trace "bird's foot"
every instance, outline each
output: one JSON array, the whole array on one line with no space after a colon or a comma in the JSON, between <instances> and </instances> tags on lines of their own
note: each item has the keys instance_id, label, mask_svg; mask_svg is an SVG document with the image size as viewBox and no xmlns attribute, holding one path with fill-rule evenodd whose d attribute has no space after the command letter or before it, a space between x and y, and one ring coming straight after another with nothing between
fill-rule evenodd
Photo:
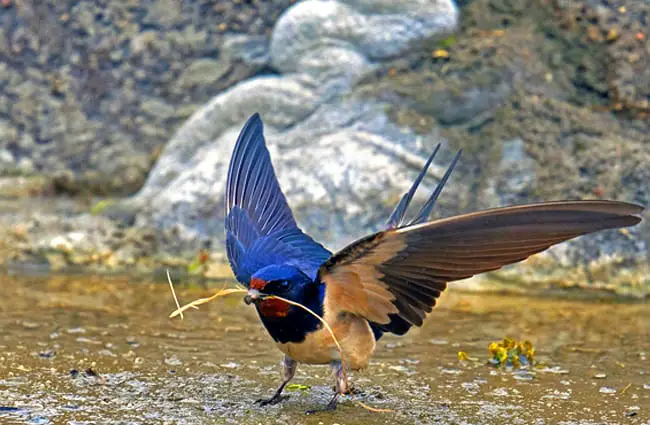
<instances>
[{"instance_id":1,"label":"bird's foot","mask_svg":"<svg viewBox=\"0 0 650 425\"><path fill-rule=\"evenodd\" d=\"M361 389L355 386L352 386L352 385L348 387L343 394L346 395L362 395L366 393ZM333 390L336 391L336 386L332 387Z\"/></svg>"},{"instance_id":2,"label":"bird's foot","mask_svg":"<svg viewBox=\"0 0 650 425\"><path fill-rule=\"evenodd\" d=\"M274 405L279 403L289 398L289 395L284 395L277 393L272 397L270 398L264 398L256 400L255 403L260 405L261 406Z\"/></svg>"},{"instance_id":3,"label":"bird's foot","mask_svg":"<svg viewBox=\"0 0 650 425\"><path fill-rule=\"evenodd\" d=\"M346 393L346 395L362 395L366 393L361 389L360 388L355 386L351 386Z\"/></svg>"},{"instance_id":4,"label":"bird's foot","mask_svg":"<svg viewBox=\"0 0 650 425\"><path fill-rule=\"evenodd\" d=\"M307 415L312 415L321 412L332 411L336 410L337 404L338 406L338 401L340 394L338 393L334 395L334 396L325 407L317 409L312 409L305 411L306 416Z\"/></svg>"}]
</instances>

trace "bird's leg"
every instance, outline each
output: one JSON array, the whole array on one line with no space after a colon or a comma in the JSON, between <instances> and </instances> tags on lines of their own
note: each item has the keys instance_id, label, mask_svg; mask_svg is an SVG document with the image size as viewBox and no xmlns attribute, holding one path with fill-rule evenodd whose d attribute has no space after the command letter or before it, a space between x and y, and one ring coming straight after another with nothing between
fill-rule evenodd
<instances>
[{"instance_id":1,"label":"bird's leg","mask_svg":"<svg viewBox=\"0 0 650 425\"><path fill-rule=\"evenodd\" d=\"M336 409L340 396L349 392L350 388L347 382L346 375L342 363L339 361L331 363L331 365L334 371L335 377L336 378L335 393L334 395L325 407L320 409L314 409L304 412L309 415L316 413L320 411L331 411Z\"/></svg>"},{"instance_id":2,"label":"bird's leg","mask_svg":"<svg viewBox=\"0 0 650 425\"><path fill-rule=\"evenodd\" d=\"M343 370L343 366L340 362L336 362L331 365L335 375L336 381L335 390L338 394L347 395L356 395L361 393L361 391L347 380Z\"/></svg>"},{"instance_id":3,"label":"bird's leg","mask_svg":"<svg viewBox=\"0 0 650 425\"><path fill-rule=\"evenodd\" d=\"M338 361L333 363L332 367L334 371L336 382L335 390L337 394L346 394L350 393L351 387L347 379L342 362Z\"/></svg>"},{"instance_id":4,"label":"bird's leg","mask_svg":"<svg viewBox=\"0 0 650 425\"><path fill-rule=\"evenodd\" d=\"M294 376L297 368L298 363L294 360L287 356L285 356L283 361L284 371L284 375L283 382L272 397L267 399L259 399L255 401L262 406L269 405L273 405L285 400L289 396L282 396L282 392L287 384L289 383Z\"/></svg>"}]
</instances>

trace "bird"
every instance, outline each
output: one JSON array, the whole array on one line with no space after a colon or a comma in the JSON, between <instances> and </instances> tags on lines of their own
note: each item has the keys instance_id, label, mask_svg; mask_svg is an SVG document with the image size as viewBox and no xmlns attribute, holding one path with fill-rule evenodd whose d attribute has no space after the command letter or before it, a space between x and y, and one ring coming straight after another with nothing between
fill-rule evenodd
<instances>
[{"instance_id":1,"label":"bird","mask_svg":"<svg viewBox=\"0 0 650 425\"><path fill-rule=\"evenodd\" d=\"M417 189L440 148L438 144L409 189L401 198L381 230L353 242L337 252L332 252L300 229L281 189L265 141L262 119L256 112L247 121L239 134L230 160L225 189L225 221L227 257L236 280L248 288L243 302L254 305L262 323L283 355L283 380L271 398L256 400L261 405L272 405L284 400L283 390L293 377L299 363L329 365L335 377L335 392L328 404L320 410L334 410L342 395L350 391L345 371L366 368L380 338L386 333L404 335L412 326L420 327L449 283L521 261L558 243L596 231L631 226L641 221L642 206L630 203L604 200L563 200L495 208L434 220L428 218L463 151L458 152L428 199L414 216L407 220L406 213ZM273 295L305 306L328 324L336 339L316 316Z\"/></svg>"}]
</instances>

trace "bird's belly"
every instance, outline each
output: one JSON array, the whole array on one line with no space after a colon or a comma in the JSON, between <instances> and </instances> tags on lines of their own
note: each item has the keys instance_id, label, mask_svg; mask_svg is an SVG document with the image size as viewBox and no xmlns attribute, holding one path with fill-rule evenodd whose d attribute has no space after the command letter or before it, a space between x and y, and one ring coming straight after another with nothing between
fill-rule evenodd
<instances>
[{"instance_id":1,"label":"bird's belly","mask_svg":"<svg viewBox=\"0 0 650 425\"><path fill-rule=\"evenodd\" d=\"M374 335L367 321L357 316L349 315L344 315L333 321L328 321L343 351L343 361L348 369L357 370L366 367L375 348L375 340ZM310 364L325 364L341 360L341 355L330 333L324 327L307 335L304 341L297 343L277 343L279 349L293 359L299 362Z\"/></svg>"}]
</instances>

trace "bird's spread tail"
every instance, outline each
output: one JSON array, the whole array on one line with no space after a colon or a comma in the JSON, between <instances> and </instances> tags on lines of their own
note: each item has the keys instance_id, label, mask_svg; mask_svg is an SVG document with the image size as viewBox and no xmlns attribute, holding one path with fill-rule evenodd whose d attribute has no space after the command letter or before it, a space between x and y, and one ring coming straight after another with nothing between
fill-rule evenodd
<instances>
[{"instance_id":1,"label":"bird's spread tail","mask_svg":"<svg viewBox=\"0 0 650 425\"><path fill-rule=\"evenodd\" d=\"M442 144L439 143L436 147L418 176L409 190L402 197L389 218L387 225L387 229L401 228L401 227L424 223L428 220L431 212L438 198L457 163L462 153L460 149L452 161L452 162L441 179L430 197L413 219L407 222L404 218L409 205L419 185L426 174L430 165Z\"/></svg>"}]
</instances>

